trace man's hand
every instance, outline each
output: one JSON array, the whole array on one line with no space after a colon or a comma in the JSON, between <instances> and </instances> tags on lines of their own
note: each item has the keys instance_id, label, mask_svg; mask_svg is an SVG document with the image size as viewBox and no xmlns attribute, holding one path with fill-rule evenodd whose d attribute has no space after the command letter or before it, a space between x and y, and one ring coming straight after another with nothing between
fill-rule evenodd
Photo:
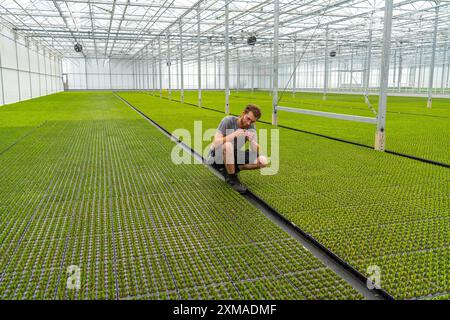
<instances>
[{"instance_id":1,"label":"man's hand","mask_svg":"<svg viewBox=\"0 0 450 320\"><path fill-rule=\"evenodd\" d=\"M245 135L249 140L250 141L254 141L256 140L256 136L255 132L251 131L247 131L246 130Z\"/></svg>"},{"instance_id":2,"label":"man's hand","mask_svg":"<svg viewBox=\"0 0 450 320\"><path fill-rule=\"evenodd\" d=\"M238 129L233 133L235 138L242 136L246 136L247 135L247 131L243 129Z\"/></svg>"}]
</instances>

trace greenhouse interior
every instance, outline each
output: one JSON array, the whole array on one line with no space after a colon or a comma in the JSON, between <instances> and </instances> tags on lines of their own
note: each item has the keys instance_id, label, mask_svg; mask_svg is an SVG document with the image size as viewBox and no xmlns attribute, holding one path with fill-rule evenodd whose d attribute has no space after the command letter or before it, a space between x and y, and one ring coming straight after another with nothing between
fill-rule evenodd
<instances>
[{"instance_id":1,"label":"greenhouse interior","mask_svg":"<svg viewBox=\"0 0 450 320\"><path fill-rule=\"evenodd\" d=\"M0 0L0 299L9 300L450 300L450 1L382 0L171 0Z\"/></svg>"}]
</instances>

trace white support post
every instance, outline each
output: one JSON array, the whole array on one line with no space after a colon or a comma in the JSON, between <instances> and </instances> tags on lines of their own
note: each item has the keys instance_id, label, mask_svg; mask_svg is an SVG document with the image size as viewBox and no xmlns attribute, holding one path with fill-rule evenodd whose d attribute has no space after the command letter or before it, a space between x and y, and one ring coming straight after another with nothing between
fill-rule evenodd
<instances>
[{"instance_id":1,"label":"white support post","mask_svg":"<svg viewBox=\"0 0 450 320\"><path fill-rule=\"evenodd\" d=\"M135 62L133 59L131 62L132 67L132 71L133 85L133 89L136 89L136 83L135 68Z\"/></svg>"},{"instance_id":2,"label":"white support post","mask_svg":"<svg viewBox=\"0 0 450 320\"><path fill-rule=\"evenodd\" d=\"M148 44L146 47L146 69L147 85L147 91L151 90L150 89L150 80L149 63L149 59L148 48Z\"/></svg>"},{"instance_id":3,"label":"white support post","mask_svg":"<svg viewBox=\"0 0 450 320\"><path fill-rule=\"evenodd\" d=\"M372 15L369 29L368 44L366 58L366 63L364 77L364 96L366 104L370 103L369 102L369 97L368 99L369 94L370 80L371 62L372 56L372 42L373 32L372 27L373 21L373 17Z\"/></svg>"},{"instance_id":4,"label":"white support post","mask_svg":"<svg viewBox=\"0 0 450 320\"><path fill-rule=\"evenodd\" d=\"M337 75L338 89L340 92L341 88L342 80L342 75L341 71L342 65L341 61L342 59L342 53L339 45L338 47L338 53L337 51L338 59L338 66Z\"/></svg>"},{"instance_id":5,"label":"white support post","mask_svg":"<svg viewBox=\"0 0 450 320\"><path fill-rule=\"evenodd\" d=\"M422 75L422 71L423 57L423 38L420 45L419 63L419 71L418 75L417 90L420 91Z\"/></svg>"},{"instance_id":6,"label":"white support post","mask_svg":"<svg viewBox=\"0 0 450 320\"><path fill-rule=\"evenodd\" d=\"M444 44L443 57L442 62L442 66L441 81L442 93L445 93L445 87L444 83L445 73L445 69L447 56L447 52L448 48L447 41L445 41Z\"/></svg>"},{"instance_id":7,"label":"white support post","mask_svg":"<svg viewBox=\"0 0 450 320\"><path fill-rule=\"evenodd\" d=\"M171 64L170 45L170 36L171 35L167 34L167 61L168 79L168 96L171 101L172 96L171 87Z\"/></svg>"},{"instance_id":8,"label":"white support post","mask_svg":"<svg viewBox=\"0 0 450 320\"><path fill-rule=\"evenodd\" d=\"M240 60L239 53L239 48L236 48L237 67L237 93L239 93L240 85L240 62L239 58Z\"/></svg>"},{"instance_id":9,"label":"white support post","mask_svg":"<svg viewBox=\"0 0 450 320\"><path fill-rule=\"evenodd\" d=\"M445 59L447 62L447 79L445 83L445 88L448 88L450 83L449 80L450 82L450 62L448 56L448 52L446 56L445 54ZM449 44L445 43L447 44L445 44L448 49Z\"/></svg>"},{"instance_id":10,"label":"white support post","mask_svg":"<svg viewBox=\"0 0 450 320\"><path fill-rule=\"evenodd\" d=\"M179 30L180 42L179 46L180 60L180 99L183 104L184 102L184 69L183 52L183 48L182 29L182 21L180 18L179 23Z\"/></svg>"},{"instance_id":11,"label":"white support post","mask_svg":"<svg viewBox=\"0 0 450 320\"><path fill-rule=\"evenodd\" d=\"M353 91L353 81L354 59L354 49L355 48L351 47L351 53L350 70L350 91Z\"/></svg>"},{"instance_id":12,"label":"white support post","mask_svg":"<svg viewBox=\"0 0 450 320\"><path fill-rule=\"evenodd\" d=\"M218 87L220 90L221 86L221 74L220 61L220 57L218 60Z\"/></svg>"},{"instance_id":13,"label":"white support post","mask_svg":"<svg viewBox=\"0 0 450 320\"><path fill-rule=\"evenodd\" d=\"M30 98L33 98L32 81L31 73L32 73L31 69L30 54L30 42L28 38L25 38L25 43L27 51L28 68L29 78L30 96Z\"/></svg>"},{"instance_id":14,"label":"white support post","mask_svg":"<svg viewBox=\"0 0 450 320\"><path fill-rule=\"evenodd\" d=\"M435 66L436 49L437 45L437 37L439 18L439 6L437 5L440 1L436 1L435 14L434 28L433 37L433 43L431 60L430 65L429 79L428 86L428 95L427 106L428 108L432 108L432 93L434 76Z\"/></svg>"},{"instance_id":15,"label":"white support post","mask_svg":"<svg viewBox=\"0 0 450 320\"><path fill-rule=\"evenodd\" d=\"M397 79L398 92L402 91L401 90L401 85L403 66L403 58L402 56L403 52L402 48L403 42L400 41L400 46L398 54L399 54L398 61L399 65L398 70L398 81Z\"/></svg>"},{"instance_id":16,"label":"white support post","mask_svg":"<svg viewBox=\"0 0 450 320\"><path fill-rule=\"evenodd\" d=\"M229 102L229 90L230 92L229 83L229 0L225 0L225 113L228 114L230 113Z\"/></svg>"},{"instance_id":17,"label":"white support post","mask_svg":"<svg viewBox=\"0 0 450 320\"><path fill-rule=\"evenodd\" d=\"M198 76L198 106L201 107L202 105L202 100L201 71L201 41L200 36L201 32L200 25L200 3L197 7L197 50L198 56L197 56Z\"/></svg>"},{"instance_id":18,"label":"white support post","mask_svg":"<svg viewBox=\"0 0 450 320\"><path fill-rule=\"evenodd\" d=\"M273 96L272 95L272 91L270 89L270 85L274 84L273 83L273 44L270 48L270 52L269 67L269 83L268 87L269 95ZM264 82L266 82L266 79L264 79Z\"/></svg>"},{"instance_id":19,"label":"white support post","mask_svg":"<svg viewBox=\"0 0 450 320\"><path fill-rule=\"evenodd\" d=\"M383 42L381 62L380 83L380 90L378 111L377 118L377 126L375 138L375 150L381 151L385 151L385 133L386 115L387 97L387 93L389 78L389 62L391 47L392 20L393 12L393 0L385 0L384 18L383 37Z\"/></svg>"},{"instance_id":20,"label":"white support post","mask_svg":"<svg viewBox=\"0 0 450 320\"><path fill-rule=\"evenodd\" d=\"M254 93L255 83L255 62L254 51L254 47L252 47L251 50L252 63L251 64L251 90L252 94Z\"/></svg>"},{"instance_id":21,"label":"white support post","mask_svg":"<svg viewBox=\"0 0 450 320\"><path fill-rule=\"evenodd\" d=\"M293 52L293 73L292 92L292 97L295 97L296 84L297 80L297 61L296 59L297 53L296 54L297 49L297 42L295 36L293 40L294 41Z\"/></svg>"},{"instance_id":22,"label":"white support post","mask_svg":"<svg viewBox=\"0 0 450 320\"><path fill-rule=\"evenodd\" d=\"M88 85L88 79L87 64L87 60L85 56L84 60L85 70L85 74L86 90L90 89L89 88ZM45 51L44 53L44 71L45 69Z\"/></svg>"},{"instance_id":23,"label":"white support post","mask_svg":"<svg viewBox=\"0 0 450 320\"><path fill-rule=\"evenodd\" d=\"M18 57L18 48L17 44L18 36L16 32L14 30L14 41L15 49L16 61L17 81L18 89L19 101L21 101L20 79L20 75Z\"/></svg>"},{"instance_id":24,"label":"white support post","mask_svg":"<svg viewBox=\"0 0 450 320\"><path fill-rule=\"evenodd\" d=\"M217 84L217 58L215 54L214 57L214 89L216 90L218 89Z\"/></svg>"},{"instance_id":25,"label":"white support post","mask_svg":"<svg viewBox=\"0 0 450 320\"><path fill-rule=\"evenodd\" d=\"M4 85L3 76L2 59L2 53L0 49L0 77L2 97L2 103L0 104L4 105L5 103L5 96Z\"/></svg>"},{"instance_id":26,"label":"white support post","mask_svg":"<svg viewBox=\"0 0 450 320\"><path fill-rule=\"evenodd\" d=\"M206 55L205 60L205 75L204 79L205 83L205 86L204 86L207 91L208 87L208 81L209 77L208 70L208 58Z\"/></svg>"},{"instance_id":27,"label":"white support post","mask_svg":"<svg viewBox=\"0 0 450 320\"><path fill-rule=\"evenodd\" d=\"M397 49L395 49L394 52L394 60L393 75L392 84L394 88L397 80L396 70L397 72Z\"/></svg>"},{"instance_id":28,"label":"white support post","mask_svg":"<svg viewBox=\"0 0 450 320\"><path fill-rule=\"evenodd\" d=\"M109 77L110 87L111 91L113 89L112 82L112 74L111 63L111 59L109 56L108 60L109 68Z\"/></svg>"},{"instance_id":29,"label":"white support post","mask_svg":"<svg viewBox=\"0 0 450 320\"><path fill-rule=\"evenodd\" d=\"M37 96L41 96L41 89L42 91L41 84L41 76L40 63L39 52L39 48L37 44L36 43L36 47L37 61L38 61L37 65L38 71L38 76L39 80L38 82L39 92Z\"/></svg>"},{"instance_id":30,"label":"white support post","mask_svg":"<svg viewBox=\"0 0 450 320\"><path fill-rule=\"evenodd\" d=\"M326 37L325 42L325 52L324 71L324 85L323 98L324 102L327 98L328 84L329 59L329 27L327 24L326 28L325 37Z\"/></svg>"},{"instance_id":31,"label":"white support post","mask_svg":"<svg viewBox=\"0 0 450 320\"><path fill-rule=\"evenodd\" d=\"M163 95L162 90L162 67L161 50L161 40L159 36L158 38L158 54L159 72L159 85L160 97L164 96Z\"/></svg>"},{"instance_id":32,"label":"white support post","mask_svg":"<svg viewBox=\"0 0 450 320\"><path fill-rule=\"evenodd\" d=\"M274 30L273 53L273 98L272 103L273 107L272 114L272 124L277 127L278 119L277 111L278 99L278 65L279 35L279 0L274 0Z\"/></svg>"},{"instance_id":33,"label":"white support post","mask_svg":"<svg viewBox=\"0 0 450 320\"><path fill-rule=\"evenodd\" d=\"M152 83L153 95L154 95L156 87L156 67L155 50L155 45L153 41L152 44Z\"/></svg>"}]
</instances>

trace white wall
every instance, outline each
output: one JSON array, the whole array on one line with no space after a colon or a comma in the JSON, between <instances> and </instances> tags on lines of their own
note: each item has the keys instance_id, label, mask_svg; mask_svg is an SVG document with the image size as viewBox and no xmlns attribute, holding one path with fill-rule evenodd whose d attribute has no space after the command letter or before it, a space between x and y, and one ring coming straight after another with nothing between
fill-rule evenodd
<instances>
[{"instance_id":1,"label":"white wall","mask_svg":"<svg viewBox=\"0 0 450 320\"><path fill-rule=\"evenodd\" d=\"M63 72L68 74L69 89L160 89L159 61L152 57L139 60L115 59L69 58L63 59ZM333 58L329 57L329 74L328 85L330 90L363 90L366 52L365 47L353 51L353 60L350 49ZM272 66L269 58L256 57L254 58L241 56L239 87L237 77L237 64L235 59L230 60L230 89L250 89L252 85L252 62L254 62L254 87L258 89L270 89L272 85ZM297 63L296 74L296 88L313 89L320 89L324 87L325 67L323 50L316 53L310 53L305 55L301 52L297 52L297 60L302 59ZM419 67L411 54L403 56L403 64L401 84L404 88L410 87L427 88L428 84L429 64L429 53L427 53ZM223 89L225 85L225 77L223 57L218 55L214 60L214 56L202 57L201 64L201 71L202 89ZM293 56L287 52L283 52L279 60L279 90L292 90L294 69ZM437 53L434 86L435 90L442 88L448 88L450 68L448 61L448 54L444 57L442 50ZM198 89L198 74L197 58L184 59L184 89ZM369 88L378 88L379 82L380 56L378 52L372 56L369 84ZM179 60L172 60L170 70L170 88L175 89L180 89L180 65ZM395 90L397 86L399 64L391 61L389 84L390 90ZM169 86L169 70L164 57L161 64L162 82L162 88L166 90ZM237 54L233 50L233 58Z\"/></svg>"},{"instance_id":2,"label":"white wall","mask_svg":"<svg viewBox=\"0 0 450 320\"><path fill-rule=\"evenodd\" d=\"M138 89L138 83L137 72L142 73L142 62L138 67L138 62L133 63L128 60L122 59L69 58L63 58L62 62L63 72L67 74L68 78L68 89L86 90L95 89ZM143 88L142 80L140 80L141 86ZM139 66L141 70L136 70Z\"/></svg>"},{"instance_id":3,"label":"white wall","mask_svg":"<svg viewBox=\"0 0 450 320\"><path fill-rule=\"evenodd\" d=\"M24 37L17 35L11 30L3 26L0 26L0 105L8 104L58 92L63 90L60 66L60 58L56 55L49 52L43 48L38 47L35 43L28 43Z\"/></svg>"}]
</instances>

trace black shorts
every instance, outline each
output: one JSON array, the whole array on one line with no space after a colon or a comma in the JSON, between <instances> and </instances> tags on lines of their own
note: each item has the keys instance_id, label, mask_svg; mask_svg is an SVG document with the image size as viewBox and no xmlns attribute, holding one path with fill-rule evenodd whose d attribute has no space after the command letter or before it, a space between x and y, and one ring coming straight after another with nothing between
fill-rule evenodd
<instances>
[{"instance_id":1,"label":"black shorts","mask_svg":"<svg viewBox=\"0 0 450 320\"><path fill-rule=\"evenodd\" d=\"M235 145L234 152L234 158L235 170L236 172L240 171L239 166L239 165L255 163L257 159L257 155L256 152L252 152L249 150L244 150L246 151L241 150L237 150L236 146ZM210 154L211 162L210 161L211 166L215 168L216 169L220 169L225 168L225 165L222 160L219 164L214 161L215 159L215 150L213 149ZM238 159L238 151L240 155L240 159Z\"/></svg>"}]
</instances>

